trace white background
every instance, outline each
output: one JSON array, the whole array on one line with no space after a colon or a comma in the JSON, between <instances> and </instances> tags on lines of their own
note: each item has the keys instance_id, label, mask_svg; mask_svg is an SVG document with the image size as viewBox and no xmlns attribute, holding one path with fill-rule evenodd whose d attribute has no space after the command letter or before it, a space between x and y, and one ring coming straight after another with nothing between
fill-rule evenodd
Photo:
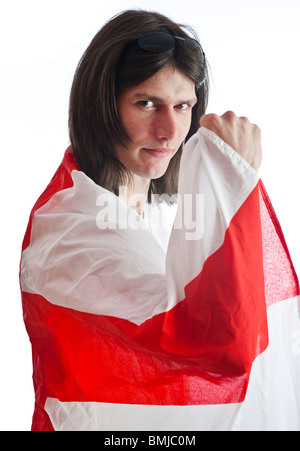
<instances>
[{"instance_id":1,"label":"white background","mask_svg":"<svg viewBox=\"0 0 300 451\"><path fill-rule=\"evenodd\" d=\"M97 0L67 0L35 1L0 0L0 66L1 232L1 304L0 321L1 365L0 430L30 430L33 407L32 371L30 346L23 323L18 281L18 269L21 245L31 208L58 166L69 143L67 126L68 100L73 75L79 59L92 38L107 20L120 11L136 7L155 10L164 13L176 21L192 25L198 33L211 67L212 75L209 111L221 114L230 109L258 124L262 129L264 156L261 174L281 223L297 271L300 272L299 211L299 175L300 153L299 131L300 79L300 0L294 0L141 0Z\"/></svg>"}]
</instances>

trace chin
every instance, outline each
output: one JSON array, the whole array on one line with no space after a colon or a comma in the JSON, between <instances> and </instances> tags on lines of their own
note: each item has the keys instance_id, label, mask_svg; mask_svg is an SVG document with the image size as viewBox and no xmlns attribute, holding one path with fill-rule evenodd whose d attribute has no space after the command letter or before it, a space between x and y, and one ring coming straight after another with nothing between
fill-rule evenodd
<instances>
[{"instance_id":1,"label":"chin","mask_svg":"<svg viewBox=\"0 0 300 451\"><path fill-rule=\"evenodd\" d=\"M164 176L168 168L168 166L165 166L167 167L158 170L158 169L148 171L148 175L146 177L149 179L153 180L158 179Z\"/></svg>"}]
</instances>

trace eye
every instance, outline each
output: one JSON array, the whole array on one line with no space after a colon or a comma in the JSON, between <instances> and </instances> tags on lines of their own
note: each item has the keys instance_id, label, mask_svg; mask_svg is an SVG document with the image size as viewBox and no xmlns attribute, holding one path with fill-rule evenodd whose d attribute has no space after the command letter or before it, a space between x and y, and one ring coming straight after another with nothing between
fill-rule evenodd
<instances>
[{"instance_id":1,"label":"eye","mask_svg":"<svg viewBox=\"0 0 300 451\"><path fill-rule=\"evenodd\" d=\"M140 103L138 104L147 109L153 108L154 106L154 102L149 100L144 100L137 102Z\"/></svg>"},{"instance_id":2,"label":"eye","mask_svg":"<svg viewBox=\"0 0 300 451\"><path fill-rule=\"evenodd\" d=\"M189 110L191 107L191 105L187 103L183 103L183 104L176 105L176 108L182 111Z\"/></svg>"}]
</instances>

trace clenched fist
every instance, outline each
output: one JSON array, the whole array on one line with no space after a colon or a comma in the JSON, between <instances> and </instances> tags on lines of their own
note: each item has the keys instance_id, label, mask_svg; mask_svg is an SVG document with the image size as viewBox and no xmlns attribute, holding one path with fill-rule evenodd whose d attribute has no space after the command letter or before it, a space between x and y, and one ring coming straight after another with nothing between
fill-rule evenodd
<instances>
[{"instance_id":1,"label":"clenched fist","mask_svg":"<svg viewBox=\"0 0 300 451\"><path fill-rule=\"evenodd\" d=\"M260 129L257 125L253 124L245 117L237 117L231 110L220 116L213 114L208 114L201 117L200 122L200 126L206 127L217 135L237 152L256 170L258 170L261 164L262 158L261 133Z\"/></svg>"}]
</instances>

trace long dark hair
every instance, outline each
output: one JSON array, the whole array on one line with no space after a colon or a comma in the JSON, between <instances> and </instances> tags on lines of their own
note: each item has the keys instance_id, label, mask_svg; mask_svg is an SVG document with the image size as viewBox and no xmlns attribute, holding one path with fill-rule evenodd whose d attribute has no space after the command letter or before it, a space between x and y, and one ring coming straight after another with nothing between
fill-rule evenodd
<instances>
[{"instance_id":1,"label":"long dark hair","mask_svg":"<svg viewBox=\"0 0 300 451\"><path fill-rule=\"evenodd\" d=\"M175 23L168 18L158 13L139 10L130 10L117 15L98 32L83 55L76 70L70 96L69 117L69 131L72 149L80 169L96 183L118 195L120 186L127 184L130 177L129 172L116 157L114 150L117 145L126 145L129 139L124 130L120 121L117 108L118 94L122 88L138 84L146 80L170 64L194 80L198 103L193 107L191 126L186 140L199 129L199 120L206 110L208 98L208 82L206 66L201 65L196 57L179 41L172 52L154 53L141 50L137 44L136 39L141 32L156 30L168 31L174 35L184 37L190 36L184 28L197 37L191 29ZM178 171L182 149L182 145L172 159L164 176L151 181L148 198L153 194L167 194L171 196L177 192Z\"/></svg>"}]
</instances>

